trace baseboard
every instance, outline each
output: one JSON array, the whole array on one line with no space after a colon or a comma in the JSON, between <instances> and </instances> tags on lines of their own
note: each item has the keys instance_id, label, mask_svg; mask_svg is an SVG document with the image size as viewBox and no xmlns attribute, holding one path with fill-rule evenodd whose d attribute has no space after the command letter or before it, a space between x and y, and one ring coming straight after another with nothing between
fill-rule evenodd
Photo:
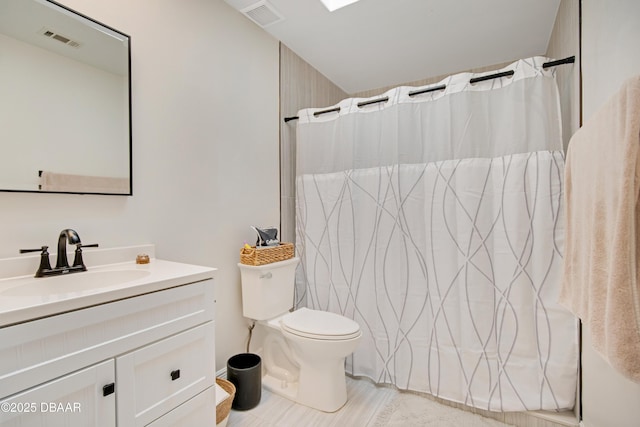
<instances>
[{"instance_id":1,"label":"baseboard","mask_svg":"<svg viewBox=\"0 0 640 427\"><path fill-rule=\"evenodd\" d=\"M560 412L546 411L530 411L526 412L523 412L531 416L563 426L572 427L576 427L581 426L575 415L572 411L564 411Z\"/></svg>"},{"instance_id":2,"label":"baseboard","mask_svg":"<svg viewBox=\"0 0 640 427\"><path fill-rule=\"evenodd\" d=\"M217 371L216 372L216 377L221 378L226 378L226 367L221 369Z\"/></svg>"}]
</instances>

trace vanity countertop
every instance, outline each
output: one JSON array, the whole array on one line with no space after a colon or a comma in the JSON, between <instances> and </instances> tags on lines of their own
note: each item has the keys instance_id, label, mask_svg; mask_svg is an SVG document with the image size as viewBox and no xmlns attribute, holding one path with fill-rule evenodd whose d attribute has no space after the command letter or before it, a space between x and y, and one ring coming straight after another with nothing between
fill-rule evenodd
<instances>
[{"instance_id":1,"label":"vanity countertop","mask_svg":"<svg viewBox=\"0 0 640 427\"><path fill-rule=\"evenodd\" d=\"M179 263L151 258L150 264L137 264L133 261L90 267L88 271L59 276L36 278L31 275L0 279L0 328L14 324L136 296L177 286L213 278L216 268Z\"/></svg>"}]
</instances>

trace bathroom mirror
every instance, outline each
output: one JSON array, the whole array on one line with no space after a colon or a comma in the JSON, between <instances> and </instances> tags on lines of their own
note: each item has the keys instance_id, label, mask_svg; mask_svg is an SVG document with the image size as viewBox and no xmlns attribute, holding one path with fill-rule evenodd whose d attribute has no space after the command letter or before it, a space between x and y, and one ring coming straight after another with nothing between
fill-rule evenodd
<instances>
[{"instance_id":1,"label":"bathroom mirror","mask_svg":"<svg viewBox=\"0 0 640 427\"><path fill-rule=\"evenodd\" d=\"M0 191L132 195L130 61L130 41L127 35L50 0L0 0Z\"/></svg>"}]
</instances>

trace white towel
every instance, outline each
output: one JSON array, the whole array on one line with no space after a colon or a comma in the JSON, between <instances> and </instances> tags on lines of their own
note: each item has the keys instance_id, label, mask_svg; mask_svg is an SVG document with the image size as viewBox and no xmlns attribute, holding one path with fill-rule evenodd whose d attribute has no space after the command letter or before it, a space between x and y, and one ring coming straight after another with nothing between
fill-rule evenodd
<instances>
[{"instance_id":1,"label":"white towel","mask_svg":"<svg viewBox=\"0 0 640 427\"><path fill-rule=\"evenodd\" d=\"M84 193L128 194L130 190L128 178L107 177L68 174L67 174L42 171L40 175L40 190L45 191L54 191Z\"/></svg>"}]
</instances>

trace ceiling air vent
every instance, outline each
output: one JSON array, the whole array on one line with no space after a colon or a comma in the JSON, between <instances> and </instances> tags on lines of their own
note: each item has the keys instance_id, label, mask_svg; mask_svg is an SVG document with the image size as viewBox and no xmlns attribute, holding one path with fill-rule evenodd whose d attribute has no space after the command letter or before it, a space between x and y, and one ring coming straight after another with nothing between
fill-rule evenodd
<instances>
[{"instance_id":1,"label":"ceiling air vent","mask_svg":"<svg viewBox=\"0 0 640 427\"><path fill-rule=\"evenodd\" d=\"M80 47L80 43L73 40L67 37L53 31L45 28L44 28L39 32L44 36L62 43L68 46L76 48Z\"/></svg>"},{"instance_id":2,"label":"ceiling air vent","mask_svg":"<svg viewBox=\"0 0 640 427\"><path fill-rule=\"evenodd\" d=\"M257 24L262 27L266 27L284 19L275 9L274 7L265 0L256 3L241 10L240 11Z\"/></svg>"}]
</instances>

